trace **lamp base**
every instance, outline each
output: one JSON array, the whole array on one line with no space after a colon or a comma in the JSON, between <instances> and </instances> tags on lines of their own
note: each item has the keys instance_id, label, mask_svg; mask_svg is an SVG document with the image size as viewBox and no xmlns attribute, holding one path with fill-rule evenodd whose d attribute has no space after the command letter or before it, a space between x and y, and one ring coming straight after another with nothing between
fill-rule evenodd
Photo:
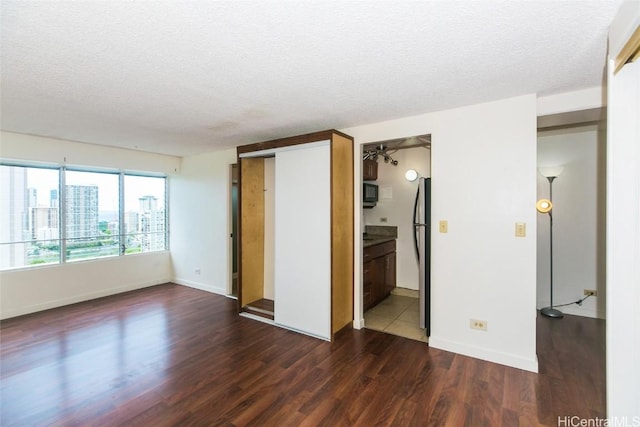
<instances>
[{"instance_id":1,"label":"lamp base","mask_svg":"<svg viewBox=\"0 0 640 427\"><path fill-rule=\"evenodd\" d=\"M552 318L563 318L564 314L560 311L551 307L547 307L540 310L540 313L544 316Z\"/></svg>"}]
</instances>

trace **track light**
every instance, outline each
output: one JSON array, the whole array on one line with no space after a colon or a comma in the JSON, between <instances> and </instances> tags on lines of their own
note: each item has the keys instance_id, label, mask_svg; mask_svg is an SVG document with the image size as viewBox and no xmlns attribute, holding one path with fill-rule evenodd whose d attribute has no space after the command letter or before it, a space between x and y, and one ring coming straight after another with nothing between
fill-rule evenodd
<instances>
[{"instance_id":1,"label":"track light","mask_svg":"<svg viewBox=\"0 0 640 427\"><path fill-rule=\"evenodd\" d=\"M370 150L363 152L363 160L372 160L377 161L381 156L385 163L389 163L394 166L398 166L398 161L392 158L387 152L387 147L381 144L382 145L377 146L374 150Z\"/></svg>"}]
</instances>

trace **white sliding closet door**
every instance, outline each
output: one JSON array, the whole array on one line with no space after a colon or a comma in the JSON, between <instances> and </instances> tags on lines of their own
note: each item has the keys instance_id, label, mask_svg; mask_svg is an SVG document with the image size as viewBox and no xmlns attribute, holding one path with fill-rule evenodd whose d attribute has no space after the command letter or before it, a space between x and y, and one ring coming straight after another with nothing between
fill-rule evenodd
<instances>
[{"instance_id":1,"label":"white sliding closet door","mask_svg":"<svg viewBox=\"0 0 640 427\"><path fill-rule=\"evenodd\" d=\"M275 180L275 292L274 322L283 326L329 340L331 332L331 220L330 175L330 145L329 140L317 143L298 145L276 153Z\"/></svg>"}]
</instances>

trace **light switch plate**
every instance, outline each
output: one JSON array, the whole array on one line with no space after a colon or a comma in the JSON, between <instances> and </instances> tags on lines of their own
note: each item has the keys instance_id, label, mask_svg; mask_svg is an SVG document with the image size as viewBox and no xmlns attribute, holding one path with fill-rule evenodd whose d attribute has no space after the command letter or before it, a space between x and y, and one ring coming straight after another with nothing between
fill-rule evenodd
<instances>
[{"instance_id":1,"label":"light switch plate","mask_svg":"<svg viewBox=\"0 0 640 427\"><path fill-rule=\"evenodd\" d=\"M439 232L442 233L448 233L448 221L444 220L440 220L439 223Z\"/></svg>"},{"instance_id":2,"label":"light switch plate","mask_svg":"<svg viewBox=\"0 0 640 427\"><path fill-rule=\"evenodd\" d=\"M515 236L518 237L526 237L526 223L522 222L516 222L515 227Z\"/></svg>"}]
</instances>

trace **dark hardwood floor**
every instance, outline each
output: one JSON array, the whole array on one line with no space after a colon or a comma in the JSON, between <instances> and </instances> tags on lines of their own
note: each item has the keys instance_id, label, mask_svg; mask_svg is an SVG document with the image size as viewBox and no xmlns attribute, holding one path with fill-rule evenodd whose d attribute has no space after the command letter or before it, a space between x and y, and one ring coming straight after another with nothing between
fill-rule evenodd
<instances>
[{"instance_id":1,"label":"dark hardwood floor","mask_svg":"<svg viewBox=\"0 0 640 427\"><path fill-rule=\"evenodd\" d=\"M342 331L333 344L238 316L234 300L178 285L167 284L2 321L0 334L1 390L1 426L84 425L111 425L154 426L169 425L342 426L404 425L498 426L557 425L557 416L575 415L584 418L605 417L604 321L572 316L559 320L538 317L538 348L540 375L429 348L426 344L366 329Z\"/></svg>"}]
</instances>

